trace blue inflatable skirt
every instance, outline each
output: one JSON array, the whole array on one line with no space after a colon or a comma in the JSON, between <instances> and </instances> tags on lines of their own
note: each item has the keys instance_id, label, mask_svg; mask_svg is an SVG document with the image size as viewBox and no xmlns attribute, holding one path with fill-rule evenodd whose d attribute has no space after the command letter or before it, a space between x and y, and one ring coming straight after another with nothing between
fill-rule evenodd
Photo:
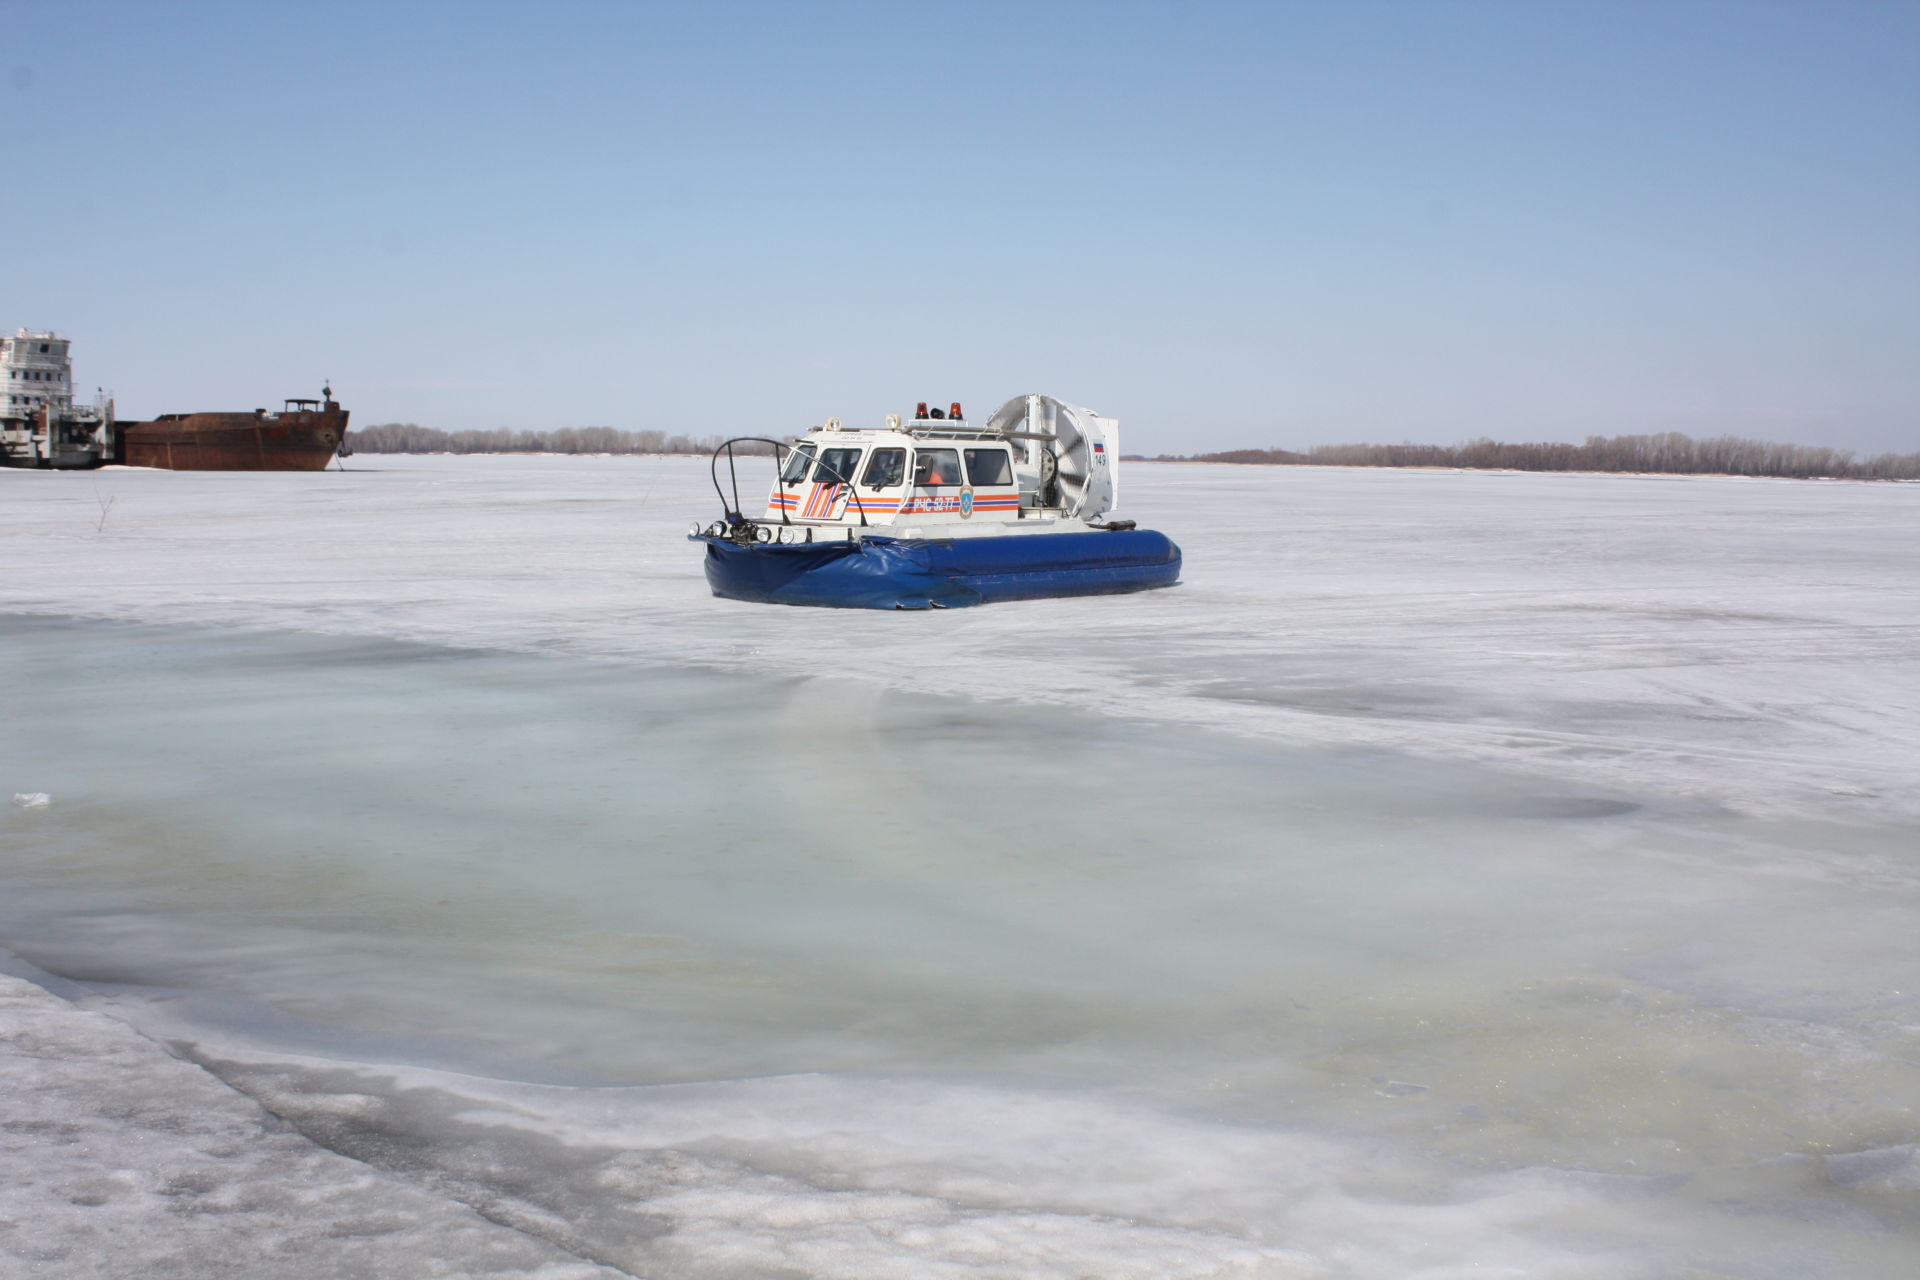
<instances>
[{"instance_id":1,"label":"blue inflatable skirt","mask_svg":"<svg viewBox=\"0 0 1920 1280\"><path fill-rule=\"evenodd\" d=\"M947 540L902 540L874 535L859 541L742 545L700 533L690 540L707 543L705 573L715 596L750 602L875 609L953 608L1000 601L1127 592L1172 585L1181 573L1181 551L1167 536L1147 529L1073 533L984 536Z\"/></svg>"}]
</instances>

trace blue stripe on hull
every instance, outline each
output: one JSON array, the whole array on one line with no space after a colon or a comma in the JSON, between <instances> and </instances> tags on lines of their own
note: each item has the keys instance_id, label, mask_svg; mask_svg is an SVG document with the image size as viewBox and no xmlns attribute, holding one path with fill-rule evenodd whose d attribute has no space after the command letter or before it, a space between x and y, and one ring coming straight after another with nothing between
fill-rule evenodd
<instances>
[{"instance_id":1,"label":"blue stripe on hull","mask_svg":"<svg viewBox=\"0 0 1920 1280\"><path fill-rule=\"evenodd\" d=\"M1163 534L1146 529L919 541L874 537L858 542L742 546L700 534L692 539L707 544L705 571L715 596L761 603L888 609L919 609L1037 598L1129 592L1172 585L1181 573L1181 550Z\"/></svg>"}]
</instances>

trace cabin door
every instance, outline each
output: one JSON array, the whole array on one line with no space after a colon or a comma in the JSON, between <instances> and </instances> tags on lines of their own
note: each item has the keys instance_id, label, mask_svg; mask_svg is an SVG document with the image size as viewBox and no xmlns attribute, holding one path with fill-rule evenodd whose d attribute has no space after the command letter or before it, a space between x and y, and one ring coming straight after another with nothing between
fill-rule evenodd
<instances>
[{"instance_id":1,"label":"cabin door","mask_svg":"<svg viewBox=\"0 0 1920 1280\"><path fill-rule=\"evenodd\" d=\"M959 515L963 490L967 491L969 508L971 492L966 486L961 472L959 453L955 448L916 448L913 463L912 494L902 508L904 512L922 516L931 515Z\"/></svg>"},{"instance_id":2,"label":"cabin door","mask_svg":"<svg viewBox=\"0 0 1920 1280\"><path fill-rule=\"evenodd\" d=\"M857 470L862 450L856 447L822 449L814 467L811 482L802 495L800 518L810 520L835 520L844 510Z\"/></svg>"}]
</instances>

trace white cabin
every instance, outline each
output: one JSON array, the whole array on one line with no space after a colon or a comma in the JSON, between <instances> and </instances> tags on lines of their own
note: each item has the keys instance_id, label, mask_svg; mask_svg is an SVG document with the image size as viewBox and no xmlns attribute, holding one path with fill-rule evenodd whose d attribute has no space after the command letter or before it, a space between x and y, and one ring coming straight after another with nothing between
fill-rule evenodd
<instances>
[{"instance_id":1,"label":"white cabin","mask_svg":"<svg viewBox=\"0 0 1920 1280\"><path fill-rule=\"evenodd\" d=\"M956 403L948 413L922 404L909 421L890 414L883 428L848 430L835 418L805 434L785 457L759 524L773 528L775 541L785 542L861 536L864 531L904 539L1078 531L1093 528L1113 509L1117 496L1118 422L1046 396L1030 395L1011 400L981 425L967 422Z\"/></svg>"}]
</instances>

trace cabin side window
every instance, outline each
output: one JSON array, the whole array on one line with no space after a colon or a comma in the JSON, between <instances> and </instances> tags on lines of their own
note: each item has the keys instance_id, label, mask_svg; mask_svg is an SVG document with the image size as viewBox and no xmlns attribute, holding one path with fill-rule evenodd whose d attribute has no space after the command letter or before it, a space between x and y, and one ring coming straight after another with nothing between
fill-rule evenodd
<instances>
[{"instance_id":1,"label":"cabin side window","mask_svg":"<svg viewBox=\"0 0 1920 1280\"><path fill-rule=\"evenodd\" d=\"M1007 486L1013 483L1009 455L1005 450L997 448L984 449L969 449L964 451L969 482L976 487L989 486Z\"/></svg>"},{"instance_id":2,"label":"cabin side window","mask_svg":"<svg viewBox=\"0 0 1920 1280\"><path fill-rule=\"evenodd\" d=\"M916 451L914 462L914 486L919 487L934 487L957 486L961 483L960 462L958 452L952 449L921 449Z\"/></svg>"},{"instance_id":3,"label":"cabin side window","mask_svg":"<svg viewBox=\"0 0 1920 1280\"><path fill-rule=\"evenodd\" d=\"M906 450L899 448L884 448L874 450L861 483L875 489L894 487L900 484L904 476Z\"/></svg>"},{"instance_id":4,"label":"cabin side window","mask_svg":"<svg viewBox=\"0 0 1920 1280\"><path fill-rule=\"evenodd\" d=\"M779 478L784 486L803 481L812 463L815 447L811 445L802 445L790 452L786 465Z\"/></svg>"},{"instance_id":5,"label":"cabin side window","mask_svg":"<svg viewBox=\"0 0 1920 1280\"><path fill-rule=\"evenodd\" d=\"M861 452L860 448L834 448L821 451L820 460L813 473L813 480L817 483L849 483L856 472Z\"/></svg>"}]
</instances>

